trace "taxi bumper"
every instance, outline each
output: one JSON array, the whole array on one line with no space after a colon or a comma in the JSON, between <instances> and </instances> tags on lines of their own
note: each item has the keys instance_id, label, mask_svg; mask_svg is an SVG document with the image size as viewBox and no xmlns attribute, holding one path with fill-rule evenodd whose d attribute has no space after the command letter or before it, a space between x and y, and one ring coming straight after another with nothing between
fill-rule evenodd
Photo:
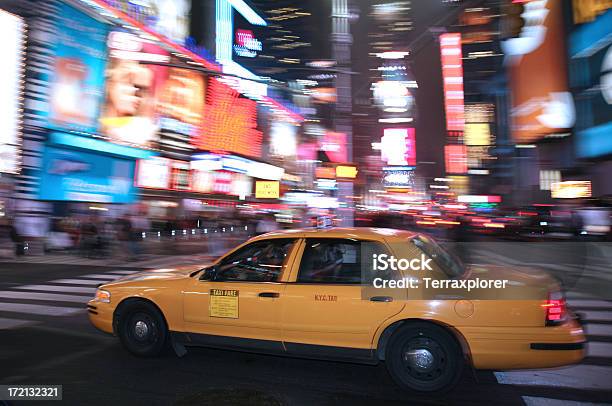
<instances>
[{"instance_id":1,"label":"taxi bumper","mask_svg":"<svg viewBox=\"0 0 612 406\"><path fill-rule=\"evenodd\" d=\"M87 308L90 321L95 327L104 332L112 334L113 332L113 308L110 304L101 302L94 300L90 300L87 305Z\"/></svg>"},{"instance_id":2,"label":"taxi bumper","mask_svg":"<svg viewBox=\"0 0 612 406\"><path fill-rule=\"evenodd\" d=\"M586 340L583 329L577 320L572 320L562 325L553 327L494 328L469 328L462 332L468 344L473 365L476 369L521 369L558 367L578 363L584 358L586 351Z\"/></svg>"}]
</instances>

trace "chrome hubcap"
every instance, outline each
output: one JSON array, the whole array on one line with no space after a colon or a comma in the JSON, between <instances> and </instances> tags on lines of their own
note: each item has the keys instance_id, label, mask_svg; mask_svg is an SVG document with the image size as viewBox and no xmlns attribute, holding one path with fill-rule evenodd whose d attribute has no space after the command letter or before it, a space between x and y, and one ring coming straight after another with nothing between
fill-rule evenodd
<instances>
[{"instance_id":1,"label":"chrome hubcap","mask_svg":"<svg viewBox=\"0 0 612 406\"><path fill-rule=\"evenodd\" d=\"M404 356L404 360L410 364L414 369L425 371L432 367L434 363L434 356L429 350L425 349L415 349L405 352Z\"/></svg>"},{"instance_id":2,"label":"chrome hubcap","mask_svg":"<svg viewBox=\"0 0 612 406\"><path fill-rule=\"evenodd\" d=\"M134 332L137 338L142 339L146 337L148 333L149 329L148 325L143 321L137 321L135 324L134 328Z\"/></svg>"}]
</instances>

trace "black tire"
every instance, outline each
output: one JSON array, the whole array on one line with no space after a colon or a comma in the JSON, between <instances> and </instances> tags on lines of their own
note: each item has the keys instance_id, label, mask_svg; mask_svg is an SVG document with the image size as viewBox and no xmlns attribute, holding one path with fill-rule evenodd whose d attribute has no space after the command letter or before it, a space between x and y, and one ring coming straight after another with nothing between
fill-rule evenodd
<instances>
[{"instance_id":1,"label":"black tire","mask_svg":"<svg viewBox=\"0 0 612 406\"><path fill-rule=\"evenodd\" d=\"M459 381L463 373L465 362L462 350L454 336L444 328L430 323L422 322L414 322L401 327L391 336L386 350L385 361L387 369L396 383L404 389L421 392L436 392L443 393L453 388Z\"/></svg>"},{"instance_id":2,"label":"black tire","mask_svg":"<svg viewBox=\"0 0 612 406\"><path fill-rule=\"evenodd\" d=\"M137 356L144 357L154 357L159 355L166 347L169 341L167 325L160 311L152 304L146 301L136 300L127 303L121 307L117 325L117 333L123 346L131 353Z\"/></svg>"}]
</instances>

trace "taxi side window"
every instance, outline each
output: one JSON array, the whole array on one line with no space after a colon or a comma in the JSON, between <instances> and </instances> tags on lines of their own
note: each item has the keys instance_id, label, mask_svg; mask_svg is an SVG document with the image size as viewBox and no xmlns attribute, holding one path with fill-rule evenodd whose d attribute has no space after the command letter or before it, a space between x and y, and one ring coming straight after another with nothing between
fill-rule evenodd
<instances>
[{"instance_id":1,"label":"taxi side window","mask_svg":"<svg viewBox=\"0 0 612 406\"><path fill-rule=\"evenodd\" d=\"M237 281L260 282L274 282L278 280L287 262L289 253L295 242L295 239L273 239L255 242L244 247L220 262L216 270L215 281Z\"/></svg>"},{"instance_id":2,"label":"taxi side window","mask_svg":"<svg viewBox=\"0 0 612 406\"><path fill-rule=\"evenodd\" d=\"M374 270L371 261L374 254L389 254L387 248L379 242L361 241L350 239L307 239L305 249L302 257L297 280L298 283L341 284L369 284L376 276L385 279L395 279L399 277L390 269L384 271Z\"/></svg>"}]
</instances>

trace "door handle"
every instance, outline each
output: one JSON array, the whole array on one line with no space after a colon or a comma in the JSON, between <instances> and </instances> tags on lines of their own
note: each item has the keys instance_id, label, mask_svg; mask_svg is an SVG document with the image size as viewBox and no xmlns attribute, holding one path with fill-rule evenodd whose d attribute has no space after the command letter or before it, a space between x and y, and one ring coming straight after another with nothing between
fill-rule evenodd
<instances>
[{"instance_id":1,"label":"door handle","mask_svg":"<svg viewBox=\"0 0 612 406\"><path fill-rule=\"evenodd\" d=\"M393 300L393 298L388 296L375 296L370 298L370 301L377 302L392 302Z\"/></svg>"},{"instance_id":2,"label":"door handle","mask_svg":"<svg viewBox=\"0 0 612 406\"><path fill-rule=\"evenodd\" d=\"M281 295L277 292L262 292L257 296L261 297L270 298L277 298Z\"/></svg>"}]
</instances>

